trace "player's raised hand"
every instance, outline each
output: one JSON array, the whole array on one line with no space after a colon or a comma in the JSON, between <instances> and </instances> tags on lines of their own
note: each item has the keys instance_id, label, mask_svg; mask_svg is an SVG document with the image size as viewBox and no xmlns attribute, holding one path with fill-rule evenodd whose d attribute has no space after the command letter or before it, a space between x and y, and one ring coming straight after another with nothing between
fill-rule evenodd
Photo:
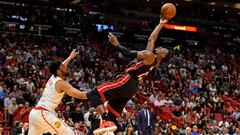
<instances>
[{"instance_id":1,"label":"player's raised hand","mask_svg":"<svg viewBox=\"0 0 240 135\"><path fill-rule=\"evenodd\" d=\"M110 43L115 46L119 44L117 37L110 32L109 32L108 36L109 40Z\"/></svg>"},{"instance_id":2,"label":"player's raised hand","mask_svg":"<svg viewBox=\"0 0 240 135\"><path fill-rule=\"evenodd\" d=\"M164 24L165 24L170 20L164 17L165 16L160 16L160 22L159 23L163 25Z\"/></svg>"},{"instance_id":3,"label":"player's raised hand","mask_svg":"<svg viewBox=\"0 0 240 135\"><path fill-rule=\"evenodd\" d=\"M77 49L73 49L69 57L72 59L76 57L76 56L80 53L75 50Z\"/></svg>"}]
</instances>

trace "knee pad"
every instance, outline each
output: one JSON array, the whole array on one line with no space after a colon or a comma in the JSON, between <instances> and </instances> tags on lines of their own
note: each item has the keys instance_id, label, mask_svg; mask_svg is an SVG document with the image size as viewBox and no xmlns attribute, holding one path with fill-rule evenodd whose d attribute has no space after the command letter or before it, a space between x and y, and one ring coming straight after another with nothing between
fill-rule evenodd
<instances>
[{"instance_id":1,"label":"knee pad","mask_svg":"<svg viewBox=\"0 0 240 135\"><path fill-rule=\"evenodd\" d=\"M103 103L99 94L97 90L97 88L95 88L86 93L88 99L93 107L97 107L99 105L103 104Z\"/></svg>"}]
</instances>

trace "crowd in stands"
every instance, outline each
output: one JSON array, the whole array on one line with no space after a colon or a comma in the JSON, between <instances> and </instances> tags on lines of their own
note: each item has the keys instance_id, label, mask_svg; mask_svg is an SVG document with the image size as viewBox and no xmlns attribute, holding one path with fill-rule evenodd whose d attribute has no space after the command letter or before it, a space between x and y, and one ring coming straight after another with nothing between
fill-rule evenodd
<instances>
[{"instance_id":1,"label":"crowd in stands","mask_svg":"<svg viewBox=\"0 0 240 135\"><path fill-rule=\"evenodd\" d=\"M116 72L123 71L125 65L128 60L104 42L101 46L101 43L87 39L80 38L76 41L64 41L57 38L35 38L30 35L22 35L10 33L1 33L0 67L1 71L0 78L1 115L1 127L14 127L11 131L15 134L19 132L24 133L28 128L28 114L40 98L46 82L50 75L47 66L53 59L62 61L73 48L77 48L80 53L70 65L70 73L67 79L71 84L80 90L87 91L103 81L111 80ZM149 97L149 104L159 107L163 107L171 112L174 117L183 119L181 127L178 127L179 132L184 132L183 130L188 127L199 128L201 131L209 134L218 132L219 133L227 132L231 134L239 132L240 120L240 113L239 108L232 107L230 103L225 103L221 97L224 95L239 101L240 91L240 77L237 59L228 60L220 51L215 55L211 55L200 53L195 53L188 49L173 51L168 62L158 66L156 70L147 78L142 80L139 84L141 94ZM94 108L89 108L88 102L83 102L70 97L66 96L62 102L56 110L58 117L63 120L74 129L75 134L87 134L99 125L99 116ZM142 106L136 101L138 100L134 98L128 102L128 110L131 115L124 116L119 119L124 129L137 130L137 115ZM160 134L166 132L171 125L171 121L162 121L159 116L156 116L156 134ZM216 120L214 114L221 114L222 118Z\"/></svg>"},{"instance_id":2,"label":"crowd in stands","mask_svg":"<svg viewBox=\"0 0 240 135\"><path fill-rule=\"evenodd\" d=\"M155 111L154 130L154 135L171 134L194 134L198 133L207 134L232 134L236 135L240 134L240 109L233 105L229 102L225 102L223 96L229 97L240 104L240 63L239 48L235 48L234 50L222 48L210 48L214 51L196 52L183 46L182 48L172 51L170 58L167 62L159 65L149 76L140 81L139 86L139 94L147 98L148 105L149 109L154 111L154 107L162 108L170 113L173 119L181 120L181 126L177 125L171 120L163 120ZM99 40L90 33L83 33L76 38L70 39L59 37L34 37L33 35L24 33L0 32L0 115L0 134L6 134L8 129L12 135L27 134L28 128L28 115L40 98L46 82L50 76L47 65L53 60L64 60L72 49L76 48L81 53L69 64L69 76L67 79L72 85L82 91L87 91L91 89L102 82L114 79L115 73L123 71L129 60L113 48L105 41ZM66 95L56 110L56 115L72 127L76 135L81 135L92 134L92 131L98 127L100 121L99 115L95 109L90 106L88 102L75 99ZM83 19L84 13L79 16L74 13L60 13L57 11L52 13L52 18L45 19L45 14L39 14L36 12L30 16L32 22L37 23L56 24L71 26L78 26L82 27L87 26L94 30L88 22ZM127 104L126 108L128 113L121 116L118 120L123 127L125 135L138 134L139 125L138 118L141 109L145 109L135 96ZM223 44L223 40L229 37L223 37L221 33L213 32L211 40L207 43L211 45ZM115 24L116 29L128 31L128 27L120 24ZM3 15L9 14L9 10L1 11L1 18L6 18ZM107 21L103 16L98 16L97 20ZM23 11L22 9L19 11L12 11L13 13ZM153 28L146 25L148 29Z\"/></svg>"}]
</instances>

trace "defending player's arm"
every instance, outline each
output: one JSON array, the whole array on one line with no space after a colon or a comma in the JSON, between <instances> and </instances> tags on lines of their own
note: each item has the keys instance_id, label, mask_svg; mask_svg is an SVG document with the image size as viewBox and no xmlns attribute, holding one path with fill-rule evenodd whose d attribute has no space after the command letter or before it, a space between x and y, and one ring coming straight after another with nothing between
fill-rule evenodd
<instances>
[{"instance_id":1,"label":"defending player's arm","mask_svg":"<svg viewBox=\"0 0 240 135\"><path fill-rule=\"evenodd\" d=\"M166 19L162 17L161 16L159 24L157 25L153 31L148 39L148 43L146 49L146 50L150 50L153 51L154 50L155 42L158 36L158 35L162 28L164 24L166 24L168 21L168 19Z\"/></svg>"},{"instance_id":2,"label":"defending player's arm","mask_svg":"<svg viewBox=\"0 0 240 135\"><path fill-rule=\"evenodd\" d=\"M66 67L67 67L71 60L76 57L77 54L78 56L78 51L77 53L76 49L73 49L73 50L67 59L65 61L64 60L62 64Z\"/></svg>"},{"instance_id":3,"label":"defending player's arm","mask_svg":"<svg viewBox=\"0 0 240 135\"><path fill-rule=\"evenodd\" d=\"M56 87L57 92L61 93L61 92L65 91L67 95L68 95L75 98L82 99L87 99L86 92L82 92L79 90L75 88L67 82L63 80L61 80L57 82L55 87Z\"/></svg>"},{"instance_id":4,"label":"defending player's arm","mask_svg":"<svg viewBox=\"0 0 240 135\"><path fill-rule=\"evenodd\" d=\"M143 60L143 61L145 65L149 65L153 63L155 58L154 59L154 54L151 52L153 51L147 50L140 51L130 50L123 46L119 43L117 37L115 36L111 33L109 33L108 38L109 36L109 40L112 45L116 47L116 49L122 53L124 55L128 57L135 58L137 58L139 60Z\"/></svg>"}]
</instances>

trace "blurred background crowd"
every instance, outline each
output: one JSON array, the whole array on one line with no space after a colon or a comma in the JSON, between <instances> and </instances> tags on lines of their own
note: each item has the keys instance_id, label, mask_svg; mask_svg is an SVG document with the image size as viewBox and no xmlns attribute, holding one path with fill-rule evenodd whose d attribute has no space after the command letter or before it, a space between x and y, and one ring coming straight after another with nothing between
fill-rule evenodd
<instances>
[{"instance_id":1,"label":"blurred background crowd","mask_svg":"<svg viewBox=\"0 0 240 135\"><path fill-rule=\"evenodd\" d=\"M69 65L69 76L67 80L75 87L82 91L87 91L104 82L114 79L115 73L121 72L131 60L125 57L114 49L107 41L107 32L112 31L117 35L121 43L128 48L138 50L143 49L147 42L147 36L158 22L159 15L158 11L159 7L154 6L154 2L143 6L146 1L138 3L124 1L119 2L112 0L101 2L92 0L88 1L82 1L76 5L56 5L46 2L35 3L13 2L8 1L0 3L0 16L1 20L0 45L0 134L26 135L28 131L28 115L40 98L50 74L47 66L53 60L64 60L73 49L77 48L79 54ZM176 134L223 134L240 135L240 61L239 14L234 13L240 9L225 8L222 12L218 6L214 7L204 3L182 2L173 1L178 10L177 16L170 23L193 25L197 26L199 31L197 33L169 30L164 29L160 34L161 38L156 42L156 46L163 46L172 50L170 59L166 62L159 65L153 70L149 76L139 81L139 91L126 105L127 112L118 119L123 128L124 135L137 135L142 126L142 111L146 110L150 112L152 119L146 119L151 121L151 128L155 135ZM76 135L91 135L93 130L97 128L100 122L99 115L95 109L91 107L88 101L83 101L66 96L56 110L56 115L70 126L74 131Z\"/></svg>"}]
</instances>

